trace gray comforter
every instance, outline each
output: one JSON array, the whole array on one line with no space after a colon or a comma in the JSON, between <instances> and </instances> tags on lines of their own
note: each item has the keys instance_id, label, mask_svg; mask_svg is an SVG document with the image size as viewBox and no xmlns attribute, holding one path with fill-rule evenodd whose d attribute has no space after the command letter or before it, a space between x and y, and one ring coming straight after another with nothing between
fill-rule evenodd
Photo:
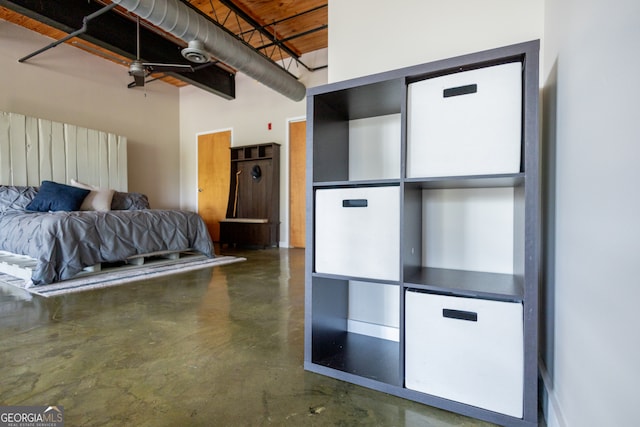
<instances>
[{"instance_id":1,"label":"gray comforter","mask_svg":"<svg viewBox=\"0 0 640 427\"><path fill-rule=\"evenodd\" d=\"M210 257L214 256L213 245L206 227L201 217L193 212L177 210L160 210L156 209L97 211L51 212L30 212L20 209L6 209L0 212L0 250L28 256L36 259L38 263L32 275L33 285L47 284L71 278L86 267L99 263L124 261L128 257L162 251L180 251L190 249L198 251Z\"/></svg>"}]
</instances>

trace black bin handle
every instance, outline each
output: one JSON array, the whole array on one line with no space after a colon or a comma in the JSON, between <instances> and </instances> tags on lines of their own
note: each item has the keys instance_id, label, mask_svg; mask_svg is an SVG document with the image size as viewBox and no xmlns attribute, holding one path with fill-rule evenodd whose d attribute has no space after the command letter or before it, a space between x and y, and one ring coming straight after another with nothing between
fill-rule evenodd
<instances>
[{"instance_id":1,"label":"black bin handle","mask_svg":"<svg viewBox=\"0 0 640 427\"><path fill-rule=\"evenodd\" d=\"M368 200L366 199L344 199L342 202L342 206L346 208L365 207L369 206L368 205Z\"/></svg>"},{"instance_id":2,"label":"black bin handle","mask_svg":"<svg viewBox=\"0 0 640 427\"><path fill-rule=\"evenodd\" d=\"M477 322L477 317L478 317L476 312L458 310L450 309L443 309L442 312L443 317L461 320Z\"/></svg>"},{"instance_id":3,"label":"black bin handle","mask_svg":"<svg viewBox=\"0 0 640 427\"><path fill-rule=\"evenodd\" d=\"M443 90L443 97L445 98L464 95L476 93L477 91L477 84L471 84L463 86L448 88Z\"/></svg>"}]
</instances>

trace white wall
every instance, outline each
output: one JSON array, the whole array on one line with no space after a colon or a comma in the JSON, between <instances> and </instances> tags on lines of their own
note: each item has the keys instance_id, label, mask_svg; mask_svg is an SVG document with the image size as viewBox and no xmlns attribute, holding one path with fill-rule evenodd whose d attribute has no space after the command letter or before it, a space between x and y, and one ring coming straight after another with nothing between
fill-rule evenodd
<instances>
[{"instance_id":1,"label":"white wall","mask_svg":"<svg viewBox=\"0 0 640 427\"><path fill-rule=\"evenodd\" d=\"M119 134L128 137L128 148L129 190L147 194L153 207L178 207L179 201L179 93L177 88L162 82L155 82L146 86L146 90L126 88L130 78L125 67L84 52L79 49L63 44L34 57L23 63L17 63L19 59L51 43L53 40L0 19L0 110L17 113Z\"/></svg>"},{"instance_id":2,"label":"white wall","mask_svg":"<svg viewBox=\"0 0 640 427\"><path fill-rule=\"evenodd\" d=\"M551 192L550 233L556 244L549 247L548 295L547 300L550 311L544 370L550 395L548 426L637 426L637 388L640 383L640 335L637 330L637 302L640 298L638 263L640 259L640 193L637 187L640 182L640 129L637 122L640 115L640 84L637 77L640 64L638 52L640 37L640 3L636 0L604 0L570 1L546 0L544 74L544 142L549 144L553 168L548 173L555 181L555 193Z\"/></svg>"},{"instance_id":3,"label":"white wall","mask_svg":"<svg viewBox=\"0 0 640 427\"><path fill-rule=\"evenodd\" d=\"M459 0L440 1L432 0L401 0L394 2L386 2L379 0L329 0L329 81L334 82L473 52L540 38L542 34L544 0L487 0L483 1Z\"/></svg>"},{"instance_id":4,"label":"white wall","mask_svg":"<svg viewBox=\"0 0 640 427\"><path fill-rule=\"evenodd\" d=\"M191 86L180 88L180 135L181 205L183 209L197 210L197 135L224 129L232 129L232 146L239 146L271 142L281 143L280 206L281 223L280 230L280 241L283 246L288 246L289 223L288 218L289 177L288 168L289 161L288 144L288 120L296 118L304 118L306 114L306 100L295 102L239 72L236 76L236 99L229 101ZM299 71L301 75L300 81L309 87L326 83L327 68L311 73ZM326 65L326 51L317 51L300 58L310 67ZM269 123L273 124L271 130L267 129Z\"/></svg>"}]
</instances>

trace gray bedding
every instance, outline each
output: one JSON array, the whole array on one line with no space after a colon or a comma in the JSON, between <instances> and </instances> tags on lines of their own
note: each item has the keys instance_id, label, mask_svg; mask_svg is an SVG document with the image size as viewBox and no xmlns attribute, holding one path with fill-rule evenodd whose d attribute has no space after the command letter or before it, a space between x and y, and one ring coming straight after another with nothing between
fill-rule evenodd
<instances>
[{"instance_id":1,"label":"gray bedding","mask_svg":"<svg viewBox=\"0 0 640 427\"><path fill-rule=\"evenodd\" d=\"M14 187L0 186L0 250L28 256L36 259L39 263L31 276L34 285L46 284L71 278L86 267L101 263L122 261L131 256L163 251L181 251L189 249L196 250L210 257L214 256L213 245L206 227L201 217L193 212L177 210L139 209L128 210L53 212L32 212L24 210L25 202L31 200L36 190L32 187Z\"/></svg>"}]
</instances>

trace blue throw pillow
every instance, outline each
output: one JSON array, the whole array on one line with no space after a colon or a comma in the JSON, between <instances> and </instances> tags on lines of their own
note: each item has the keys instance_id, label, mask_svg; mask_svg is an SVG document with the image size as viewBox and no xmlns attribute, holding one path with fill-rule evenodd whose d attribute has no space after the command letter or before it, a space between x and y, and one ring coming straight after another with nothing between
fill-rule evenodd
<instances>
[{"instance_id":1,"label":"blue throw pillow","mask_svg":"<svg viewBox=\"0 0 640 427\"><path fill-rule=\"evenodd\" d=\"M85 197L90 193L90 190L83 189L50 181L43 181L37 194L31 202L26 206L26 210L42 212L55 211L75 211L79 210Z\"/></svg>"}]
</instances>

